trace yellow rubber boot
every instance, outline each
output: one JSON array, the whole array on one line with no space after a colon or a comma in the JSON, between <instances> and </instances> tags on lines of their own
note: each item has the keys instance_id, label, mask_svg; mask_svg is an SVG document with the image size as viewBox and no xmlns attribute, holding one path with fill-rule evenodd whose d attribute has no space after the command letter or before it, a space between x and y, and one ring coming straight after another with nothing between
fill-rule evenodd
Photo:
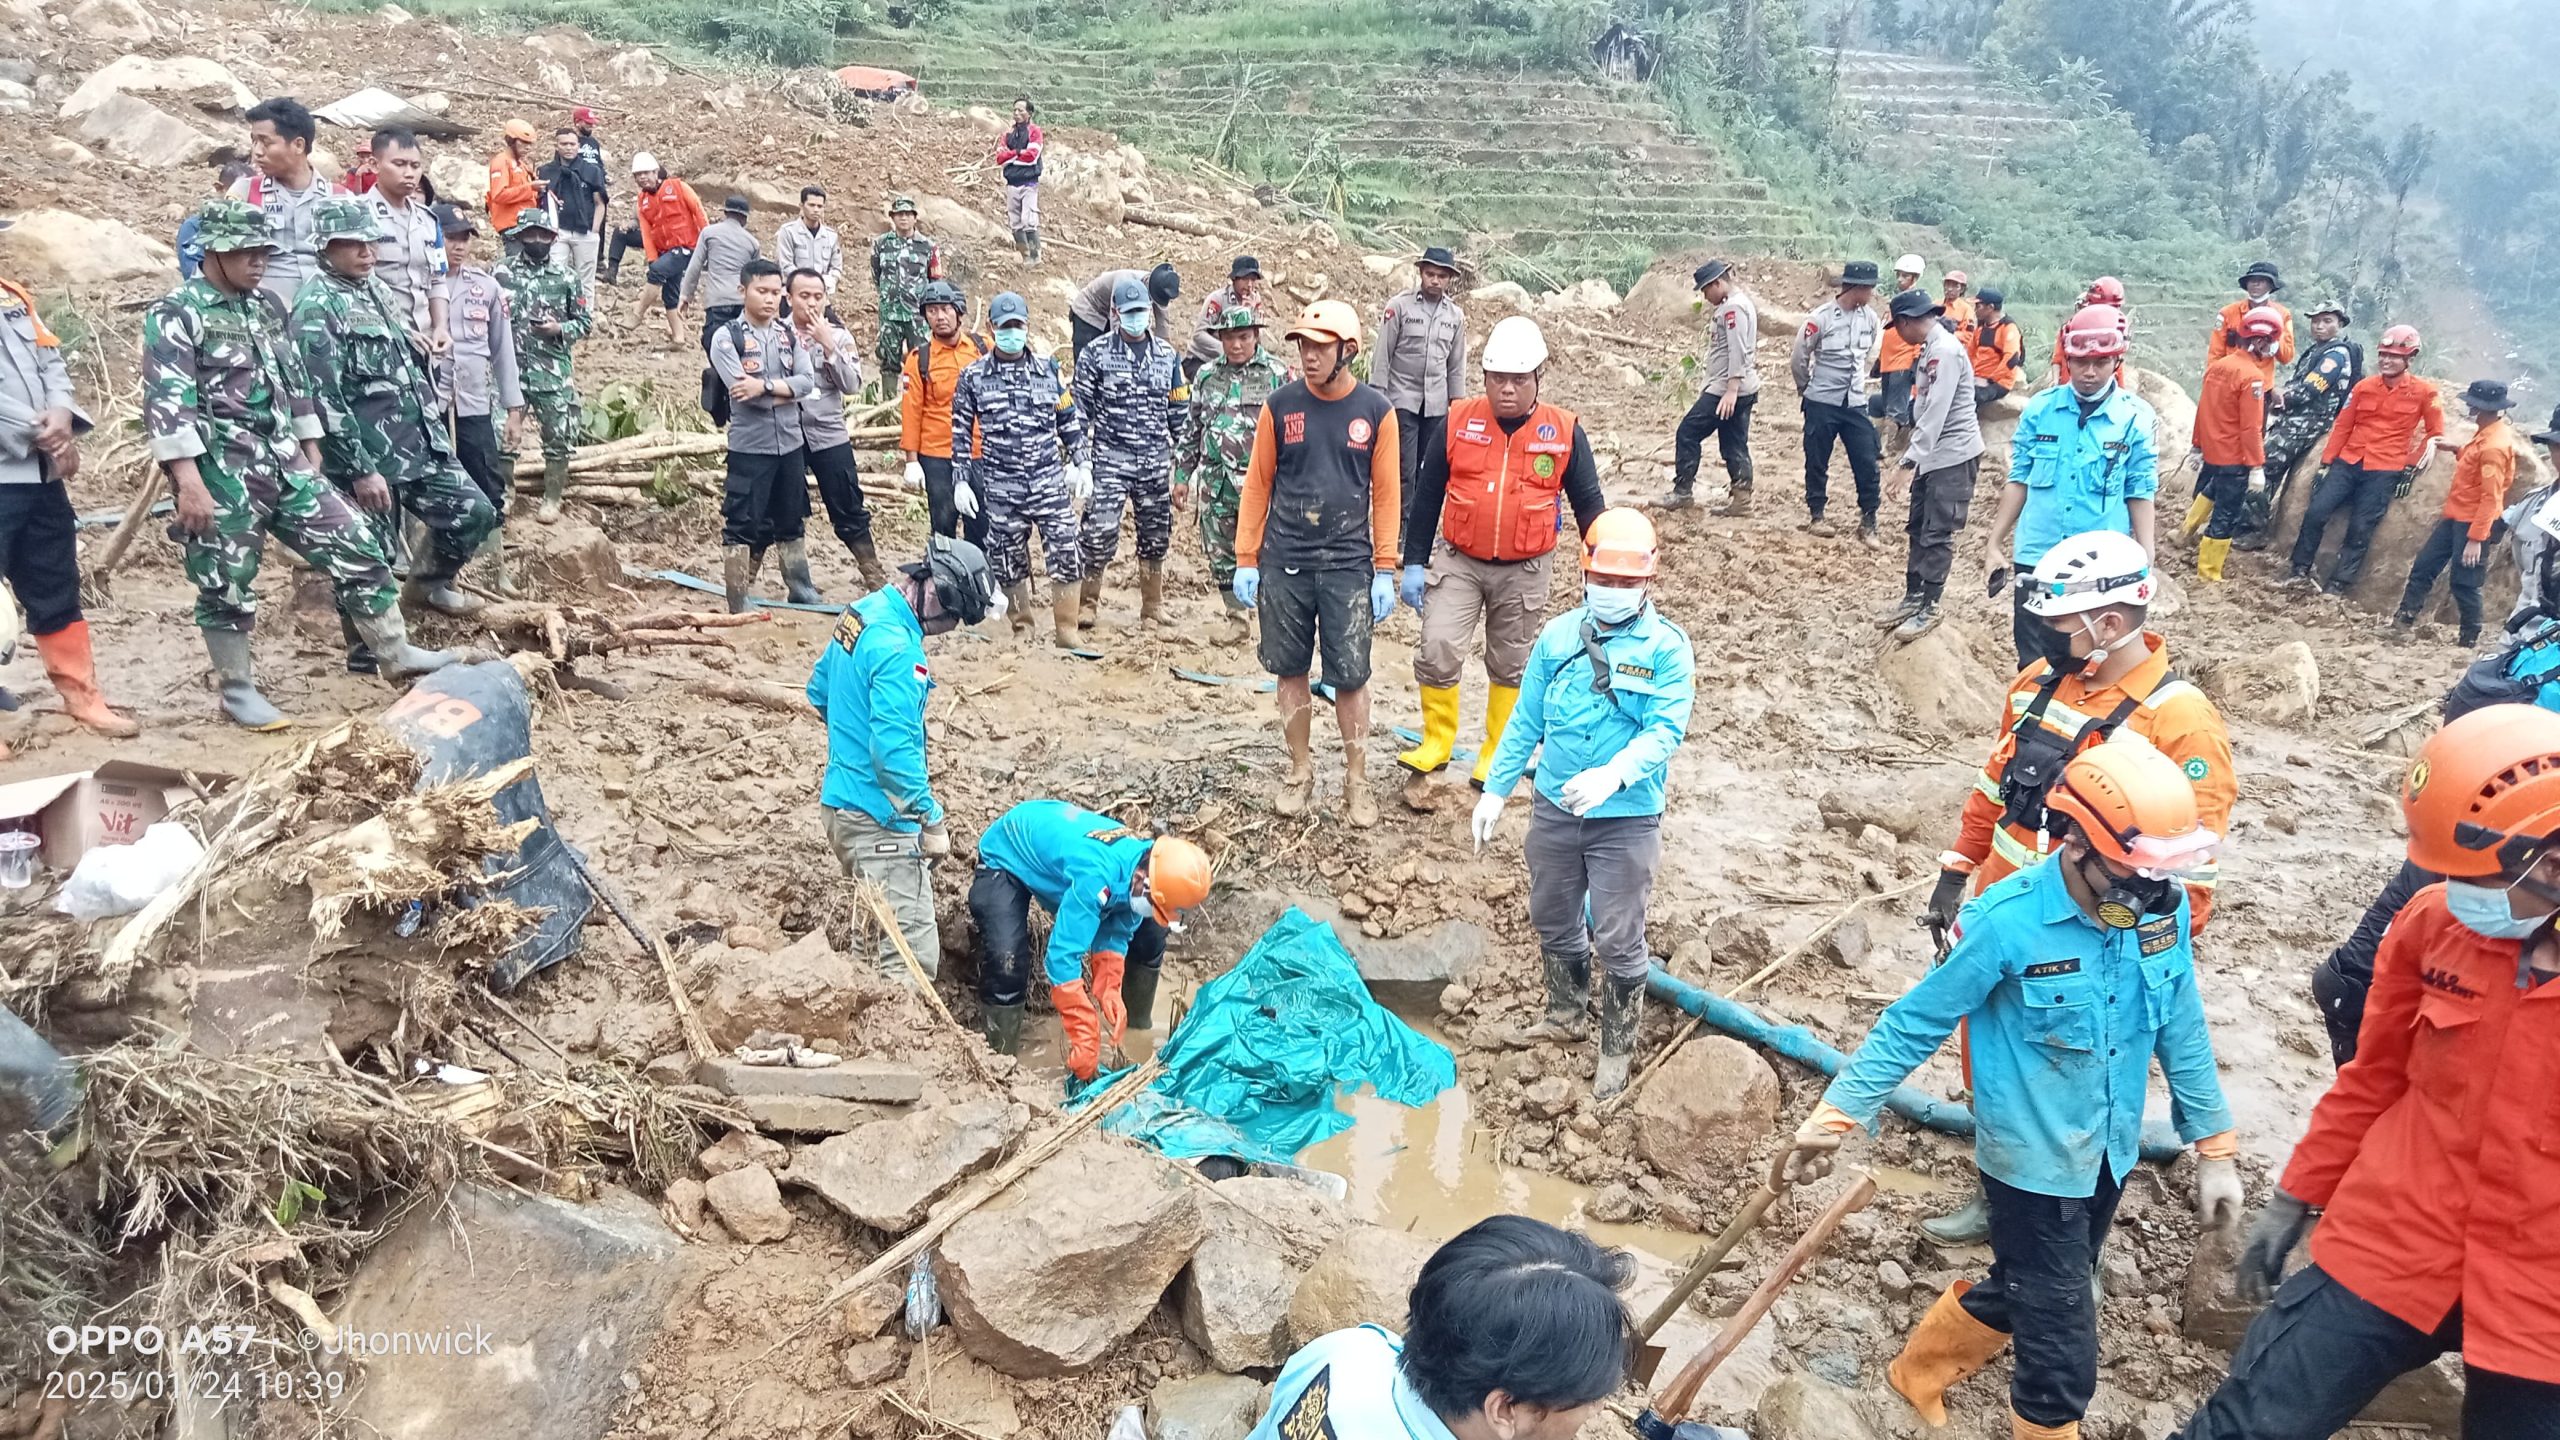
<instances>
[{"instance_id":1,"label":"yellow rubber boot","mask_svg":"<svg viewBox=\"0 0 2560 1440\"><path fill-rule=\"evenodd\" d=\"M1969 1281L1958 1281L1941 1294L1911 1333L1902 1351L1888 1366L1888 1383L1911 1404L1923 1420L1933 1428L1946 1425L1945 1392L1984 1366L2008 1344L2009 1334L1984 1325L1961 1307L1960 1298L1973 1287Z\"/></svg>"},{"instance_id":2,"label":"yellow rubber boot","mask_svg":"<svg viewBox=\"0 0 2560 1440\"><path fill-rule=\"evenodd\" d=\"M2012 1412L2012 1440L2079 1440L2082 1426L2078 1420L2055 1426L2044 1426L2026 1420Z\"/></svg>"},{"instance_id":3,"label":"yellow rubber boot","mask_svg":"<svg viewBox=\"0 0 2560 1440\"><path fill-rule=\"evenodd\" d=\"M2233 544L2232 540L2207 537L2200 542L2195 567L2196 573L2200 579L2210 582L2221 582L2224 578L2224 566Z\"/></svg>"},{"instance_id":4,"label":"yellow rubber boot","mask_svg":"<svg viewBox=\"0 0 2560 1440\"><path fill-rule=\"evenodd\" d=\"M2212 500L2199 494L2191 502L2182 520L2177 537L2182 542L2194 537L2208 523L2214 507Z\"/></svg>"},{"instance_id":5,"label":"yellow rubber boot","mask_svg":"<svg viewBox=\"0 0 2560 1440\"><path fill-rule=\"evenodd\" d=\"M1459 692L1456 686L1438 687L1424 686L1420 690L1422 716L1421 739L1417 746L1398 755L1399 764L1419 774L1428 775L1445 768L1450 761L1459 723Z\"/></svg>"},{"instance_id":6,"label":"yellow rubber boot","mask_svg":"<svg viewBox=\"0 0 2560 1440\"><path fill-rule=\"evenodd\" d=\"M1495 685L1489 689L1484 740L1472 771L1472 780L1480 788L1489 773L1494 754L1519 697L1519 687Z\"/></svg>"}]
</instances>

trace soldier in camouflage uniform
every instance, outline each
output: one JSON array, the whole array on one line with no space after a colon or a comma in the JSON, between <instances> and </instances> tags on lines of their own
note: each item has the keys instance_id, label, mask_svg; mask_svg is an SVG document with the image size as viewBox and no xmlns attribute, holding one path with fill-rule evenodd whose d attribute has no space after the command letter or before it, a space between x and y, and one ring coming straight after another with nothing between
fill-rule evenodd
<instances>
[{"instance_id":1,"label":"soldier in camouflage uniform","mask_svg":"<svg viewBox=\"0 0 2560 1440\"><path fill-rule=\"evenodd\" d=\"M518 256L501 268L498 279L508 294L522 393L540 426L544 459L544 492L537 518L545 524L558 520L568 464L582 432L580 405L573 374L573 349L592 329L592 307L579 277L562 258L553 253L557 225L546 211L528 210L508 236L517 243Z\"/></svg>"},{"instance_id":2,"label":"soldier in camouflage uniform","mask_svg":"<svg viewBox=\"0 0 2560 1440\"><path fill-rule=\"evenodd\" d=\"M2299 461L2319 450L2351 391L2364 374L2363 351L2343 334L2351 319L2341 305L2323 301L2304 315L2311 328L2312 343L2303 349L2286 384L2276 396L2265 436L2266 488L2247 494L2235 547L2244 550L2262 550L2269 544L2272 515Z\"/></svg>"},{"instance_id":3,"label":"soldier in camouflage uniform","mask_svg":"<svg viewBox=\"0 0 2560 1440\"><path fill-rule=\"evenodd\" d=\"M1038 528L1050 580L1055 644L1077 649L1079 550L1075 504L1093 485L1089 466L1067 462L1083 446L1084 429L1074 396L1054 360L1037 357L1028 349L1028 310L1022 296L1009 292L994 297L989 310L994 349L963 372L952 396L954 480L973 489L987 513L987 555L998 584L1006 591L1016 633L1030 630L1029 531Z\"/></svg>"},{"instance_id":4,"label":"soldier in camouflage uniform","mask_svg":"<svg viewBox=\"0 0 2560 1440\"><path fill-rule=\"evenodd\" d=\"M1094 628L1107 565L1117 556L1123 508L1133 509L1140 569L1141 625L1160 619L1164 557L1169 553L1172 529L1170 461L1187 419L1189 396L1178 349L1152 333L1153 303L1142 281L1125 278L1114 290L1115 331L1089 345L1076 359L1073 392L1087 418L1093 491L1082 518L1080 629Z\"/></svg>"},{"instance_id":5,"label":"soldier in camouflage uniform","mask_svg":"<svg viewBox=\"0 0 2560 1440\"><path fill-rule=\"evenodd\" d=\"M461 617L477 612L481 603L455 588L452 581L497 525L496 511L456 459L444 415L422 352L409 342L405 308L374 269L373 243L386 234L376 213L362 198L337 197L319 207L313 224L320 268L297 292L290 329L309 379L324 432L319 444L323 475L369 511L387 546L397 513L390 505L368 503L368 491L387 482L388 501L417 518L433 540L430 550L415 561L400 598ZM350 628L351 668L369 672L368 657L356 654Z\"/></svg>"},{"instance_id":6,"label":"soldier in camouflage uniform","mask_svg":"<svg viewBox=\"0 0 2560 1440\"><path fill-rule=\"evenodd\" d=\"M196 215L205 268L146 312L144 327L144 421L152 455L168 472L178 505L173 534L183 545L184 570L200 591L194 614L220 682L222 708L236 723L267 731L290 723L255 688L249 641L256 605L253 587L265 540L270 534L331 579L339 607L396 683L452 662L452 656L410 645L384 551L372 530L318 472L316 444L324 430L299 359L285 337L281 309L258 288L274 242L264 213L243 201L211 200Z\"/></svg>"},{"instance_id":7,"label":"soldier in camouflage uniform","mask_svg":"<svg viewBox=\"0 0 2560 1440\"><path fill-rule=\"evenodd\" d=\"M1176 485L1186 491L1196 509L1202 544L1215 590L1225 608L1219 627L1210 637L1215 644L1236 644L1250 638L1247 609L1233 594L1236 530L1245 473L1249 462L1258 415L1271 394L1291 380L1287 366L1260 346L1261 322L1249 306L1230 303L1210 326L1222 350L1221 357L1202 367L1191 384L1187 423L1175 454Z\"/></svg>"},{"instance_id":8,"label":"soldier in camouflage uniform","mask_svg":"<svg viewBox=\"0 0 2560 1440\"><path fill-rule=\"evenodd\" d=\"M893 229L874 238L869 264L877 292L880 327L875 351L884 385L899 373L910 350L925 341L928 330L920 314L919 295L926 282L943 278L942 258L936 241L920 233L916 203L910 196L895 196L887 208Z\"/></svg>"}]
</instances>

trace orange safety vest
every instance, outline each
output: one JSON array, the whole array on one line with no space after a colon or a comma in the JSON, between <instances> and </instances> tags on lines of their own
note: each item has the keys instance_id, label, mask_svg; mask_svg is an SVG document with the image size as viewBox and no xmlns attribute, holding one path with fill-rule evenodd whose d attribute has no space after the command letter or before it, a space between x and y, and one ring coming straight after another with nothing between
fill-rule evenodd
<instances>
[{"instance_id":1,"label":"orange safety vest","mask_svg":"<svg viewBox=\"0 0 2560 1440\"><path fill-rule=\"evenodd\" d=\"M1442 514L1442 536L1451 546L1475 558L1490 561L1520 561L1546 554L1555 549L1564 471L1571 458L1576 418L1568 409L1541 403L1508 435L1496 419L1489 400L1479 395L1451 401L1445 420L1449 478Z\"/></svg>"}]
</instances>

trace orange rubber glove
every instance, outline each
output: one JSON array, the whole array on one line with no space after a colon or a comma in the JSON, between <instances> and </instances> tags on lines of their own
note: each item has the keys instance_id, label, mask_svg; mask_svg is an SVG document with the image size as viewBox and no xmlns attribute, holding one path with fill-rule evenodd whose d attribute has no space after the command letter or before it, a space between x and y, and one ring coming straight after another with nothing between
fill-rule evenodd
<instances>
[{"instance_id":1,"label":"orange rubber glove","mask_svg":"<svg viewBox=\"0 0 2560 1440\"><path fill-rule=\"evenodd\" d=\"M1094 952L1086 957L1087 973L1095 1003L1113 1046L1118 1047L1124 1040L1127 1026L1127 1013L1123 989L1126 963L1125 954L1113 952Z\"/></svg>"},{"instance_id":2,"label":"orange rubber glove","mask_svg":"<svg viewBox=\"0 0 2560 1440\"><path fill-rule=\"evenodd\" d=\"M1095 1076L1099 1066L1101 1023L1084 981L1080 979L1052 986L1051 997L1068 1040L1068 1069L1077 1079L1090 1082Z\"/></svg>"}]
</instances>

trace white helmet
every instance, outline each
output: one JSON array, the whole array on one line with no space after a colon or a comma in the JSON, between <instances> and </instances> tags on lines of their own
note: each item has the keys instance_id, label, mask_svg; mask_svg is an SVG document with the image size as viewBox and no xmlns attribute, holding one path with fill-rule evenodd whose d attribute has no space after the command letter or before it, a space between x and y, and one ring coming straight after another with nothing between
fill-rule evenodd
<instances>
[{"instance_id":1,"label":"white helmet","mask_svg":"<svg viewBox=\"0 0 2560 1440\"><path fill-rule=\"evenodd\" d=\"M1897 272L1918 275L1925 272L1925 263L1922 257L1915 253L1905 253L1896 260L1894 267Z\"/></svg>"},{"instance_id":2,"label":"white helmet","mask_svg":"<svg viewBox=\"0 0 2560 1440\"><path fill-rule=\"evenodd\" d=\"M1481 356L1481 366L1485 371L1501 374L1529 374L1543 366L1550 355L1539 326L1530 317L1514 315L1499 321L1490 334Z\"/></svg>"},{"instance_id":3,"label":"white helmet","mask_svg":"<svg viewBox=\"0 0 2560 1440\"><path fill-rule=\"evenodd\" d=\"M2117 605L2150 606L2158 587L2148 555L2131 535L2114 531L2092 531L2065 539L2054 546L2021 584L2026 593L2024 608L2030 615L2059 617Z\"/></svg>"},{"instance_id":4,"label":"white helmet","mask_svg":"<svg viewBox=\"0 0 2560 1440\"><path fill-rule=\"evenodd\" d=\"M653 172L659 169L658 161L652 152L643 151L633 154L631 161L631 171L635 174Z\"/></svg>"}]
</instances>

